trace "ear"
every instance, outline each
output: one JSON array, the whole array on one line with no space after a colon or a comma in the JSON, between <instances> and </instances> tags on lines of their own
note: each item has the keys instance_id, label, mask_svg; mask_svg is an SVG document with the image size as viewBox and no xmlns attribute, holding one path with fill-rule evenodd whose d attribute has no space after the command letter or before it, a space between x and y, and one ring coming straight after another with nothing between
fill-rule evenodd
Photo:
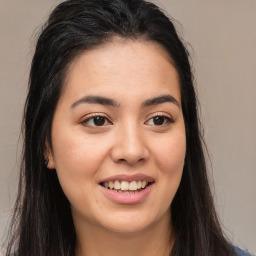
<instances>
[{"instance_id":1,"label":"ear","mask_svg":"<svg viewBox=\"0 0 256 256\"><path fill-rule=\"evenodd\" d=\"M45 145L45 151L44 156L46 161L45 162L47 168L50 169L55 169L55 164L53 155L53 151L52 151L51 147L50 147L48 142L46 142Z\"/></svg>"}]
</instances>

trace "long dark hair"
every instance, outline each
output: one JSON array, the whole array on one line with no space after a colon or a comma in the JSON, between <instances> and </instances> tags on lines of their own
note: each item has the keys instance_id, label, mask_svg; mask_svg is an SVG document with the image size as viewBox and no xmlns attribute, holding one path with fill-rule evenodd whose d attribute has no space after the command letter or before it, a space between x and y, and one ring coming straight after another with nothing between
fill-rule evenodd
<instances>
[{"instance_id":1,"label":"long dark hair","mask_svg":"<svg viewBox=\"0 0 256 256\"><path fill-rule=\"evenodd\" d=\"M172 22L156 5L142 0L69 0L60 4L53 10L38 39L30 73L29 90L25 106L24 119L24 140L23 161L21 166L19 187L15 210L9 235L9 241L6 255L10 256L13 251L18 256L74 256L76 240L76 236L69 203L62 190L55 171L46 169L44 156L46 143L51 146L51 126L55 109L61 94L63 82L70 64L80 53L111 41L116 37L132 40L152 41L163 47L169 55L179 75L182 106L185 123L187 144L185 164L180 186L171 205L172 221L176 235L176 239L171 254L173 256L222 256L233 255L233 250L223 234L217 217L208 181L203 145L203 140L200 130L197 101L189 59L189 54L178 35Z\"/></svg>"}]
</instances>

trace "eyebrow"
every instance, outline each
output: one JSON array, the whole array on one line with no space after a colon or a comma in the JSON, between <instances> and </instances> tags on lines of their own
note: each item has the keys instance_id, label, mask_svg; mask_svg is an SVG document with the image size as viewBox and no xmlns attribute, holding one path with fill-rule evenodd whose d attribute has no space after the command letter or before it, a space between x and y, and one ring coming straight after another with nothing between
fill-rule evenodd
<instances>
[{"instance_id":1,"label":"eyebrow","mask_svg":"<svg viewBox=\"0 0 256 256\"><path fill-rule=\"evenodd\" d=\"M91 96L86 96L74 102L71 106L71 108L75 108L77 106L81 104L87 103L92 104L97 104L111 106L115 107L119 107L120 105L118 102L110 98L105 97L101 96L97 96L89 95ZM160 96L151 98L146 100L142 103L142 107L147 107L155 105L162 104L168 102L170 102L176 105L180 108L180 104L178 102L173 96L169 95L162 95Z\"/></svg>"},{"instance_id":2,"label":"eyebrow","mask_svg":"<svg viewBox=\"0 0 256 256\"><path fill-rule=\"evenodd\" d=\"M170 102L176 105L180 108L180 104L178 102L173 96L169 95L162 95L160 96L148 99L142 103L143 108L144 107L153 106L151 105L156 105L168 102Z\"/></svg>"},{"instance_id":3,"label":"eyebrow","mask_svg":"<svg viewBox=\"0 0 256 256\"><path fill-rule=\"evenodd\" d=\"M73 108L83 103L95 104L106 105L111 106L118 107L119 105L115 100L108 98L100 96L86 96L74 102L71 106L71 108Z\"/></svg>"}]
</instances>

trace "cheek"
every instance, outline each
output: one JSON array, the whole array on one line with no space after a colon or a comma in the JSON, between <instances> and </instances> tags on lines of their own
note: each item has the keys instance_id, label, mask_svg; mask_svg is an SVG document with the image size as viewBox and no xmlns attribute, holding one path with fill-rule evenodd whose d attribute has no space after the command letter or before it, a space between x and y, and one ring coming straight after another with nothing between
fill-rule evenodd
<instances>
[{"instance_id":1,"label":"cheek","mask_svg":"<svg viewBox=\"0 0 256 256\"><path fill-rule=\"evenodd\" d=\"M186 139L185 132L178 132L173 134L164 140L160 141L159 142L157 147L155 147L155 160L160 170L159 173L159 182L161 183L159 187L159 192L161 196L163 205L167 207L170 205L180 184L181 179L183 171L184 161L186 153Z\"/></svg>"},{"instance_id":2,"label":"cheek","mask_svg":"<svg viewBox=\"0 0 256 256\"><path fill-rule=\"evenodd\" d=\"M68 175L74 178L79 175L89 174L94 164L92 157L96 157L91 154L90 146L86 142L82 143L81 141L77 141L71 138L64 138L59 136L53 144L54 159L55 167L58 173L62 175ZM88 160L91 159L91 161Z\"/></svg>"},{"instance_id":3,"label":"cheek","mask_svg":"<svg viewBox=\"0 0 256 256\"><path fill-rule=\"evenodd\" d=\"M106 153L106 143L104 146L100 143L95 143L95 138L93 144L90 137L79 136L75 135L70 132L66 134L64 131L58 133L58 136L53 136L53 151L54 153L53 158L59 181L64 192L71 203L72 204L77 204L79 200L80 195L84 195L93 189L97 179L96 178L101 165L105 158Z\"/></svg>"},{"instance_id":4,"label":"cheek","mask_svg":"<svg viewBox=\"0 0 256 256\"><path fill-rule=\"evenodd\" d=\"M81 131L61 131L53 135L53 150L54 154L53 157L56 170L60 172L64 172L69 173L75 176L78 175L90 175L97 170L104 158L107 153L107 142L102 143L101 138L97 138L84 135Z\"/></svg>"},{"instance_id":5,"label":"cheek","mask_svg":"<svg viewBox=\"0 0 256 256\"><path fill-rule=\"evenodd\" d=\"M161 166L162 171L167 175L171 175L177 171L180 171L180 169L183 169L184 161L186 153L186 139L185 132L177 132L159 142L157 146L156 148L155 146L155 152L156 160L159 166Z\"/></svg>"}]
</instances>

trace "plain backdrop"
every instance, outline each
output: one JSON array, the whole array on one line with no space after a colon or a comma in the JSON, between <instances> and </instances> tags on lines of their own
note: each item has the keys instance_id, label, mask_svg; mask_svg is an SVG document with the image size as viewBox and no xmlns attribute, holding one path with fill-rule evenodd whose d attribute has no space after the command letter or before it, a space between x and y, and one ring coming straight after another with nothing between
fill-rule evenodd
<instances>
[{"instance_id":1,"label":"plain backdrop","mask_svg":"<svg viewBox=\"0 0 256 256\"><path fill-rule=\"evenodd\" d=\"M177 29L186 42L191 53L202 111L202 119L205 130L205 135L212 163L211 174L215 184L213 188L216 204L225 232L233 242L242 248L246 248L256 254L256 169L254 163L256 151L256 141L255 137L256 125L256 48L256 0L154 0L158 4L174 18ZM50 11L60 1L48 0L0 0L0 146L0 237L5 234L9 217L12 209L17 188L21 144L20 131L21 120L27 87L28 74L37 34Z\"/></svg>"}]
</instances>

